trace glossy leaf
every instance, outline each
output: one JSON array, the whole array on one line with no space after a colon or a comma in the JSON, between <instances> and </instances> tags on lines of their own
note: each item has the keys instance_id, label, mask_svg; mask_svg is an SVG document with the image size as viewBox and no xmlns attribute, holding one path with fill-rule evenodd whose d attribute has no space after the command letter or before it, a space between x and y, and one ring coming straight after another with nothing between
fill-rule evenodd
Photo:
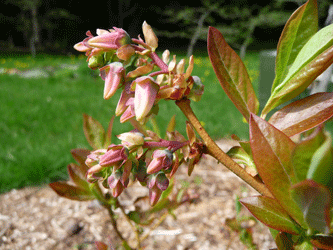
<instances>
[{"instance_id":1,"label":"glossy leaf","mask_svg":"<svg viewBox=\"0 0 333 250\"><path fill-rule=\"evenodd\" d=\"M289 216L276 200L272 198L263 196L255 196L253 197L248 197L240 199L240 201L251 213L255 217L264 224L271 228L275 229L279 231L287 232L293 234L298 234L299 232L297 225Z\"/></svg>"},{"instance_id":2,"label":"glossy leaf","mask_svg":"<svg viewBox=\"0 0 333 250\"><path fill-rule=\"evenodd\" d=\"M311 160L308 173L307 176L308 179L311 179L328 187L331 189L333 188L333 180L332 176L333 168L333 157L332 142L332 138L330 134L326 132L325 135L325 140L321 146L316 150Z\"/></svg>"},{"instance_id":3,"label":"glossy leaf","mask_svg":"<svg viewBox=\"0 0 333 250\"><path fill-rule=\"evenodd\" d=\"M309 227L322 233L329 233L330 215L330 205L331 199L330 194L327 188L312 180L305 180L293 186L291 191L293 199L294 199L302 210L305 220Z\"/></svg>"},{"instance_id":4,"label":"glossy leaf","mask_svg":"<svg viewBox=\"0 0 333 250\"><path fill-rule=\"evenodd\" d=\"M310 136L298 143L294 150L292 154L292 162L294 169L297 182L300 182L306 179L309 169L312 158L317 149L320 147L325 140L325 136L322 128L317 128Z\"/></svg>"},{"instance_id":5,"label":"glossy leaf","mask_svg":"<svg viewBox=\"0 0 333 250\"><path fill-rule=\"evenodd\" d=\"M88 142L90 145L94 150L103 148L105 140L105 131L102 125L96 120L90 116L85 114L83 116L83 125L84 133Z\"/></svg>"},{"instance_id":6,"label":"glossy leaf","mask_svg":"<svg viewBox=\"0 0 333 250\"><path fill-rule=\"evenodd\" d=\"M333 117L333 93L317 93L315 94L296 101L286 106L273 114L269 121L273 125L287 135L292 136L301 133L317 126L324 122Z\"/></svg>"},{"instance_id":7,"label":"glossy leaf","mask_svg":"<svg viewBox=\"0 0 333 250\"><path fill-rule=\"evenodd\" d=\"M58 195L68 199L76 200L80 201L84 201L91 200L95 199L95 196L88 190L83 189L67 183L65 182L53 182L55 183L50 183L49 185Z\"/></svg>"},{"instance_id":8,"label":"glossy leaf","mask_svg":"<svg viewBox=\"0 0 333 250\"><path fill-rule=\"evenodd\" d=\"M290 195L290 186L295 183L295 175L291 163L291 153L295 147L295 143L286 135L271 125L266 121L253 114L250 116L250 142L254 161L259 175L269 190L288 214L297 222L303 226L305 225L302 213L297 205Z\"/></svg>"},{"instance_id":9,"label":"glossy leaf","mask_svg":"<svg viewBox=\"0 0 333 250\"><path fill-rule=\"evenodd\" d=\"M247 71L242 61L235 51L228 45L223 36L216 28L210 27L208 35L208 53L215 73L221 85L225 92L237 108L248 121L251 112L257 114L259 108L259 104L252 85Z\"/></svg>"},{"instance_id":10,"label":"glossy leaf","mask_svg":"<svg viewBox=\"0 0 333 250\"><path fill-rule=\"evenodd\" d=\"M292 99L301 93L324 71L332 64L333 60L333 24L332 24L322 29L310 38L310 40L306 43L298 54L294 62L291 66L283 81L274 88L270 97L265 107L262 112L262 116L264 116L274 108Z\"/></svg>"},{"instance_id":11,"label":"glossy leaf","mask_svg":"<svg viewBox=\"0 0 333 250\"><path fill-rule=\"evenodd\" d=\"M279 41L277 48L276 65L275 70L276 74L272 88L272 91L281 83L286 76L290 67L293 63L296 57L301 49L308 40L317 32L318 28L318 21L317 0L310 0L296 10L291 16L285 25L281 35Z\"/></svg>"}]
</instances>

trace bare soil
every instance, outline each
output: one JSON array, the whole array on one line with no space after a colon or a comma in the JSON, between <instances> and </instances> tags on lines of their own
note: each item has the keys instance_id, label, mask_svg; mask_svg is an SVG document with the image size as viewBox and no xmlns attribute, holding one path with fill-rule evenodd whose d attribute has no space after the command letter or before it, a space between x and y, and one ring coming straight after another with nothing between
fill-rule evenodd
<instances>
[{"instance_id":1,"label":"bare soil","mask_svg":"<svg viewBox=\"0 0 333 250\"><path fill-rule=\"evenodd\" d=\"M7 250L39 249L37 250L90 249L96 249L93 242L102 241L115 246L119 241L113 231L107 211L95 202L81 202L64 199L56 195L47 185L43 187L30 187L19 190L13 190L0 196L0 249ZM176 219L169 214L161 225L159 225L143 243L143 249L181 250L190 249L206 250L247 249L239 240L239 235L226 225L226 220L236 216L235 205L235 196L242 197L257 195L257 193L224 167L208 156L194 169L192 176L188 177L186 167L180 167L176 175L179 180L185 180L189 182L189 188L200 195L197 202L183 205L174 211ZM274 248L275 244L270 235L269 230L260 223L252 220L243 223L242 227L252 229L254 241L260 250ZM124 193L121 201L129 211L133 205L130 200L136 195L147 194L147 188L135 184ZM120 231L127 237L134 240L134 236L128 223L117 210ZM233 142L223 140L218 142L225 151ZM251 215L243 208L242 215L247 216Z\"/></svg>"}]
</instances>

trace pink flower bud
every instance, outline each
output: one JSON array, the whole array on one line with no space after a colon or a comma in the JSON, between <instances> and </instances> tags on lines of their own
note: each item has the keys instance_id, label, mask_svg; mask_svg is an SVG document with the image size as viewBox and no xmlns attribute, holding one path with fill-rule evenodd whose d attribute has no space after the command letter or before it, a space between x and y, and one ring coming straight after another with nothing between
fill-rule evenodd
<instances>
[{"instance_id":1,"label":"pink flower bud","mask_svg":"<svg viewBox=\"0 0 333 250\"><path fill-rule=\"evenodd\" d=\"M107 152L103 155L100 158L100 162L99 164L104 167L109 166L111 166L121 164L122 161L127 160L128 156L128 149L121 145L110 145Z\"/></svg>"},{"instance_id":2,"label":"pink flower bud","mask_svg":"<svg viewBox=\"0 0 333 250\"><path fill-rule=\"evenodd\" d=\"M149 197L150 205L153 206L157 203L163 191L164 191L168 188L169 184L169 180L168 179L165 175L164 173L158 173L160 174L150 176L149 180L148 178L147 186L149 189Z\"/></svg>"},{"instance_id":3,"label":"pink flower bud","mask_svg":"<svg viewBox=\"0 0 333 250\"><path fill-rule=\"evenodd\" d=\"M114 30L111 30L111 32L103 32L99 35L88 40L87 43L90 46L96 48L100 48L104 50L112 50L117 49L122 46L128 44L130 44L131 40L127 32L122 29L116 28L114 26Z\"/></svg>"},{"instance_id":4,"label":"pink flower bud","mask_svg":"<svg viewBox=\"0 0 333 250\"><path fill-rule=\"evenodd\" d=\"M173 153L168 150L155 150L152 156L153 158L151 162L149 164L147 168L147 173L150 174L156 173L162 169L166 169L172 166L173 160Z\"/></svg>"},{"instance_id":5,"label":"pink flower bud","mask_svg":"<svg viewBox=\"0 0 333 250\"><path fill-rule=\"evenodd\" d=\"M134 106L136 119L141 122L148 114L153 106L159 89L159 85L155 82L153 78L148 76L144 76L136 79L132 84L135 84L135 89Z\"/></svg>"},{"instance_id":6,"label":"pink flower bud","mask_svg":"<svg viewBox=\"0 0 333 250\"><path fill-rule=\"evenodd\" d=\"M103 80L105 80L104 95L104 99L108 99L112 97L123 82L125 77L125 70L123 66L120 62L114 62L100 69L100 75Z\"/></svg>"}]
</instances>

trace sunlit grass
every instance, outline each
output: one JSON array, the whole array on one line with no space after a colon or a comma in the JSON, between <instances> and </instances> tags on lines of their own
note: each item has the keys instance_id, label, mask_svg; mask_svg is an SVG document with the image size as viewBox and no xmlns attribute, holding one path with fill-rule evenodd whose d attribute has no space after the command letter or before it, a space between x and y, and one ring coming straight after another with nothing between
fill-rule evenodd
<instances>
[{"instance_id":1,"label":"sunlit grass","mask_svg":"<svg viewBox=\"0 0 333 250\"><path fill-rule=\"evenodd\" d=\"M103 92L103 81L98 77L98 73L89 69L86 64L84 57L66 57L41 55L36 58L32 58L28 56L16 57L0 57L0 69L16 69L21 72L31 69L41 68L51 71L50 76L46 78L23 78L16 75L5 74L0 72L0 97L1 101L0 112L2 116L0 123L0 192L8 191L13 188L18 188L30 185L38 185L61 179L67 179L66 165L72 161L69 149L80 147L89 147L82 130L82 114L86 113L101 121L105 128L113 114L119 97L119 93L107 101L102 98ZM216 139L235 133L243 138L247 138L247 125L242 121L242 117L238 111L224 93L213 72L208 57L195 57L194 75L200 76L205 87L205 92L200 102L191 104L199 119L210 134ZM162 134L170 118L176 113L177 119L177 129L185 135L185 118L172 101L161 101L159 114L157 121L161 128ZM256 87L258 75L258 64L254 55L250 54L246 61L251 76ZM115 120L113 140L117 143L116 135L131 129L130 124L120 124L118 117ZM59 67L63 65L80 65L75 71ZM183 56L178 56L179 61Z\"/></svg>"}]
</instances>

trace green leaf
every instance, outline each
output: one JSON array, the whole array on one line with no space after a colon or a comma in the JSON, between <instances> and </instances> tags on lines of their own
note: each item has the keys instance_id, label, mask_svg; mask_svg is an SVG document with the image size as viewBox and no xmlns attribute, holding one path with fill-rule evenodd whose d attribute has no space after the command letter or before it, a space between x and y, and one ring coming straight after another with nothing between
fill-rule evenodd
<instances>
[{"instance_id":1,"label":"green leaf","mask_svg":"<svg viewBox=\"0 0 333 250\"><path fill-rule=\"evenodd\" d=\"M293 63L296 57L301 49L308 40L317 32L318 28L318 21L317 0L310 0L296 10L291 16L285 25L281 35L279 41L277 48L276 65L275 70L276 74L272 88L272 92L283 80L286 76L290 67Z\"/></svg>"},{"instance_id":2,"label":"green leaf","mask_svg":"<svg viewBox=\"0 0 333 250\"><path fill-rule=\"evenodd\" d=\"M322 29L310 38L310 40L306 43L298 54L295 60L284 79L280 84L276 85L262 113L263 117L272 109L292 99L301 93L324 71L332 64L333 60L333 24L332 24Z\"/></svg>"},{"instance_id":3,"label":"green leaf","mask_svg":"<svg viewBox=\"0 0 333 250\"><path fill-rule=\"evenodd\" d=\"M94 150L104 148L105 138L106 138L105 133L105 131L102 125L96 120L90 116L86 114L83 114L83 125L84 133L88 142L90 145Z\"/></svg>"},{"instance_id":4,"label":"green leaf","mask_svg":"<svg viewBox=\"0 0 333 250\"><path fill-rule=\"evenodd\" d=\"M308 173L307 176L308 179L311 179L328 187L333 190L333 180L332 176L333 170L333 158L332 143L332 139L331 135L327 132L325 134L325 140L321 146L316 150L311 160Z\"/></svg>"},{"instance_id":5,"label":"green leaf","mask_svg":"<svg viewBox=\"0 0 333 250\"><path fill-rule=\"evenodd\" d=\"M291 192L293 198L297 203L302 210L305 220L310 228L318 231L321 233L329 234L330 216L330 205L331 199L329 191L326 187L312 180L305 180L297 184L292 187Z\"/></svg>"},{"instance_id":6,"label":"green leaf","mask_svg":"<svg viewBox=\"0 0 333 250\"><path fill-rule=\"evenodd\" d=\"M79 187L77 187L71 184L69 184L65 182L53 182L55 183L50 183L49 185L58 195L68 199L76 200L81 201L93 200L96 198L95 197L90 191L90 190L83 189Z\"/></svg>"},{"instance_id":7,"label":"green leaf","mask_svg":"<svg viewBox=\"0 0 333 250\"><path fill-rule=\"evenodd\" d=\"M228 45L223 36L216 28L210 27L208 34L208 53L215 73L221 85L225 92L237 108L248 121L251 112L257 114L259 108L259 104L249 77L247 70L242 61L235 51Z\"/></svg>"},{"instance_id":8,"label":"green leaf","mask_svg":"<svg viewBox=\"0 0 333 250\"><path fill-rule=\"evenodd\" d=\"M256 167L252 158L242 147L238 146L235 146L231 148L227 153L230 157L238 163L240 164L244 164L245 166L246 171L252 175L253 176L255 176L257 173Z\"/></svg>"},{"instance_id":9,"label":"green leaf","mask_svg":"<svg viewBox=\"0 0 333 250\"><path fill-rule=\"evenodd\" d=\"M254 161L259 175L269 190L288 214L297 222L301 225L305 227L303 216L301 211L290 195L290 186L295 183L295 175L291 163L291 154L295 147L295 143L286 135L274 127L266 121L253 114L250 116L250 142Z\"/></svg>"},{"instance_id":10,"label":"green leaf","mask_svg":"<svg viewBox=\"0 0 333 250\"><path fill-rule=\"evenodd\" d=\"M292 162L294 169L297 182L300 182L306 179L312 158L317 149L320 147L325 140L325 136L322 128L317 128L311 135L297 144L292 154Z\"/></svg>"},{"instance_id":11,"label":"green leaf","mask_svg":"<svg viewBox=\"0 0 333 250\"><path fill-rule=\"evenodd\" d=\"M79 149L73 149L72 148L71 153L73 157L79 164L80 165L75 165L77 171L79 171L82 176L85 176L89 168L88 167L85 163L85 161L87 157L90 153L90 151L86 149L81 149L77 148Z\"/></svg>"},{"instance_id":12,"label":"green leaf","mask_svg":"<svg viewBox=\"0 0 333 250\"><path fill-rule=\"evenodd\" d=\"M274 113L268 122L290 137L297 134L301 133L315 127L321 124L329 119L333 117L333 93L328 93L317 93L312 95L296 101L284 107L280 110Z\"/></svg>"},{"instance_id":13,"label":"green leaf","mask_svg":"<svg viewBox=\"0 0 333 250\"><path fill-rule=\"evenodd\" d=\"M260 221L267 226L276 230L286 232L293 234L298 234L299 230L297 224L290 218L288 214L279 204L276 199L268 197L262 196L256 196L252 197L248 197L240 199L240 201L251 213L254 216Z\"/></svg>"}]
</instances>

